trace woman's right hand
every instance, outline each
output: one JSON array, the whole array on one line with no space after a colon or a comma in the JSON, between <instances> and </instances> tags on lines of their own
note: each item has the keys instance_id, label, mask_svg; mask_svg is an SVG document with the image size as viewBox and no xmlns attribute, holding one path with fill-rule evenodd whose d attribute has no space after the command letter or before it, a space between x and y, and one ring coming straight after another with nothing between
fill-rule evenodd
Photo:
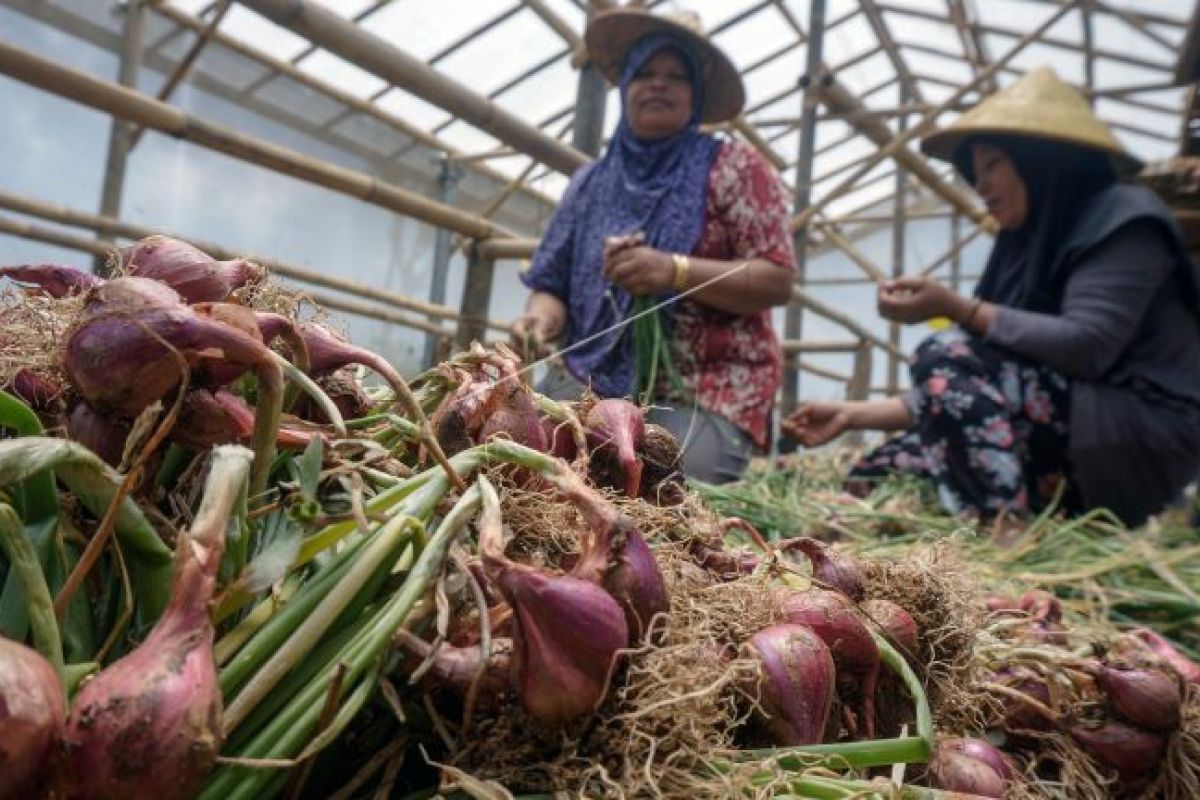
<instances>
[{"instance_id":1,"label":"woman's right hand","mask_svg":"<svg viewBox=\"0 0 1200 800\"><path fill-rule=\"evenodd\" d=\"M807 447L815 447L827 443L848 430L851 422L849 406L846 402L807 402L781 422L781 428L784 434L800 442Z\"/></svg>"},{"instance_id":2,"label":"woman's right hand","mask_svg":"<svg viewBox=\"0 0 1200 800\"><path fill-rule=\"evenodd\" d=\"M542 315L534 313L525 313L515 319L510 328L510 335L511 347L527 361L545 356L549 350L547 343L553 338L552 331L552 322Z\"/></svg>"}]
</instances>

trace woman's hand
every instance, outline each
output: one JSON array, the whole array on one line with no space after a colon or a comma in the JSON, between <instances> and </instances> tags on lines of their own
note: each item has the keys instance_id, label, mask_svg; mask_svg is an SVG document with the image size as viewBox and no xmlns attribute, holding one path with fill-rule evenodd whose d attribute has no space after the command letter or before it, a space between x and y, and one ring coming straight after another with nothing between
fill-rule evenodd
<instances>
[{"instance_id":1,"label":"woman's hand","mask_svg":"<svg viewBox=\"0 0 1200 800\"><path fill-rule=\"evenodd\" d=\"M674 285L675 267L670 254L639 244L623 243L617 246L605 246L604 277L633 296L661 294L670 291Z\"/></svg>"},{"instance_id":2,"label":"woman's hand","mask_svg":"<svg viewBox=\"0 0 1200 800\"><path fill-rule=\"evenodd\" d=\"M880 315L891 321L909 324L924 322L932 318L944 316L956 321L960 320L965 304L969 306L970 301L942 284L923 276L906 276L881 283L878 290L877 304Z\"/></svg>"},{"instance_id":3,"label":"woman's hand","mask_svg":"<svg viewBox=\"0 0 1200 800\"><path fill-rule=\"evenodd\" d=\"M821 446L839 436L851 427L851 417L849 404L842 402L813 402L802 406L782 421L781 428L786 435L809 447Z\"/></svg>"},{"instance_id":4,"label":"woman's hand","mask_svg":"<svg viewBox=\"0 0 1200 800\"><path fill-rule=\"evenodd\" d=\"M552 322L542 315L530 313L525 313L515 319L510 327L510 340L512 348L526 360L531 356L538 358L545 356L548 352L548 342L553 339Z\"/></svg>"}]
</instances>

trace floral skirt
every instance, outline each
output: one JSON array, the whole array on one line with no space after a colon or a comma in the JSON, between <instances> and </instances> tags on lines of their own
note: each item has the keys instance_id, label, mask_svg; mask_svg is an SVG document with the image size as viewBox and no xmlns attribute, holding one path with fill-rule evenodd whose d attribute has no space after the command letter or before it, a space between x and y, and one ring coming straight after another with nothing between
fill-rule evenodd
<instances>
[{"instance_id":1,"label":"floral skirt","mask_svg":"<svg viewBox=\"0 0 1200 800\"><path fill-rule=\"evenodd\" d=\"M983 340L952 327L922 341L909 368L913 388L905 399L915 423L911 429L870 452L852 468L847 483L852 486L900 472L931 480L936 488L939 501L948 511L989 519L1003 512L1021 515L1043 509L1062 491L1061 505L1069 514L1078 512L1077 493L1072 489L1067 451L1070 382L1058 372L987 345Z\"/></svg>"}]
</instances>

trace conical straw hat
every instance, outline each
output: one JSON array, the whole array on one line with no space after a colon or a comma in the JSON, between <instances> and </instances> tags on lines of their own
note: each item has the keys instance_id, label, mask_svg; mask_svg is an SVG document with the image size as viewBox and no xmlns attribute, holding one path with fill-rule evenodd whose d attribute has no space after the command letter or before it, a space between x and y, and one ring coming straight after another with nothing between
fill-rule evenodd
<instances>
[{"instance_id":1,"label":"conical straw hat","mask_svg":"<svg viewBox=\"0 0 1200 800\"><path fill-rule=\"evenodd\" d=\"M745 104L745 93L739 72L727 55L709 40L696 13L682 11L660 16L638 8L615 8L598 13L587 26L584 37L590 58L598 70L615 86L619 82L620 72L626 53L641 38L652 33L662 32L669 33L688 44L699 63L703 93L700 121L706 123L724 122L737 116Z\"/></svg>"},{"instance_id":2,"label":"conical straw hat","mask_svg":"<svg viewBox=\"0 0 1200 800\"><path fill-rule=\"evenodd\" d=\"M959 146L966 140L974 136L987 134L1026 137L1078 146L1100 151L1113 157L1119 168L1135 170L1141 167L1141 162L1125 150L1103 121L1096 117L1084 98L1077 90L1061 81L1051 68L1043 67L1026 74L1010 86L985 99L946 127L928 135L921 142L922 151L935 158L952 161Z\"/></svg>"}]
</instances>

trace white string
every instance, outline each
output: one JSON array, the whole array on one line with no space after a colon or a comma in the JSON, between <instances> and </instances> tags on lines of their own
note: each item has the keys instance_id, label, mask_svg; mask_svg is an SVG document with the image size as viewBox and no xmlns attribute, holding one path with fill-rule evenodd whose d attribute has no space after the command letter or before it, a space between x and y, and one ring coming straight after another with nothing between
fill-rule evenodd
<instances>
[{"instance_id":1,"label":"white string","mask_svg":"<svg viewBox=\"0 0 1200 800\"><path fill-rule=\"evenodd\" d=\"M468 397L473 397L481 393L489 391L497 385L511 378L516 378L536 368L615 331L619 331L639 319L655 312L738 273L749 267L751 261L747 260L736 266L683 292L679 293L591 335L528 365L510 375L503 376L496 382L471 393Z\"/></svg>"}]
</instances>

